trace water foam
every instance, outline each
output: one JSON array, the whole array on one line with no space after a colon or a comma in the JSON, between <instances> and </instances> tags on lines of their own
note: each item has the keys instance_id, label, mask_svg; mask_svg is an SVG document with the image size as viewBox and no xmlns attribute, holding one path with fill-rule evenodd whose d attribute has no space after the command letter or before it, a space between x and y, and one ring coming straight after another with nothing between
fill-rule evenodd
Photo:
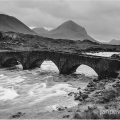
<instances>
[{"instance_id":1,"label":"water foam","mask_svg":"<svg viewBox=\"0 0 120 120\"><path fill-rule=\"evenodd\" d=\"M43 83L39 84L35 84L33 88L30 89L28 93L29 95L29 97L34 97L34 101L30 104L36 104L34 103L40 102L50 97L59 96L63 95L61 96L68 96L66 95L70 92L71 92L75 91L73 92L77 91L77 88L73 88L71 85L67 84L61 84L63 83L59 84L56 84L50 87L49 86L48 88L46 83Z\"/></svg>"},{"instance_id":2,"label":"water foam","mask_svg":"<svg viewBox=\"0 0 120 120\"><path fill-rule=\"evenodd\" d=\"M97 53L85 53L85 54L98 56L109 57L114 54L120 54L120 52L101 52Z\"/></svg>"},{"instance_id":3,"label":"water foam","mask_svg":"<svg viewBox=\"0 0 120 120\"><path fill-rule=\"evenodd\" d=\"M0 87L0 100L6 101L7 100L12 100L18 96L19 96L17 93L14 89L11 89Z\"/></svg>"}]
</instances>

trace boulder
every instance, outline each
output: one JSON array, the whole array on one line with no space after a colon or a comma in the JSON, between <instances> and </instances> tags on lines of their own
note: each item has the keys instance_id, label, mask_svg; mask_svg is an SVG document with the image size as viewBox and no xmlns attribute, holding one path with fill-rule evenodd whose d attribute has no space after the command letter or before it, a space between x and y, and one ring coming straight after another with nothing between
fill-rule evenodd
<instances>
[{"instance_id":1,"label":"boulder","mask_svg":"<svg viewBox=\"0 0 120 120\"><path fill-rule=\"evenodd\" d=\"M97 79L93 79L93 82L99 82L101 80Z\"/></svg>"},{"instance_id":2,"label":"boulder","mask_svg":"<svg viewBox=\"0 0 120 120\"><path fill-rule=\"evenodd\" d=\"M87 86L88 87L92 87L96 86L96 83L94 82L89 82Z\"/></svg>"},{"instance_id":3,"label":"boulder","mask_svg":"<svg viewBox=\"0 0 120 120\"><path fill-rule=\"evenodd\" d=\"M120 84L118 83L111 85L114 87L120 87Z\"/></svg>"},{"instance_id":4,"label":"boulder","mask_svg":"<svg viewBox=\"0 0 120 120\"><path fill-rule=\"evenodd\" d=\"M88 95L86 94L82 94L81 96L83 100L87 99L88 97Z\"/></svg>"},{"instance_id":5,"label":"boulder","mask_svg":"<svg viewBox=\"0 0 120 120\"><path fill-rule=\"evenodd\" d=\"M59 111L62 111L66 109L67 109L67 107L61 106L57 107L58 112Z\"/></svg>"},{"instance_id":6,"label":"boulder","mask_svg":"<svg viewBox=\"0 0 120 120\"><path fill-rule=\"evenodd\" d=\"M120 59L120 54L114 54L110 56L112 57L110 58Z\"/></svg>"},{"instance_id":7,"label":"boulder","mask_svg":"<svg viewBox=\"0 0 120 120\"><path fill-rule=\"evenodd\" d=\"M80 97L79 94L75 93L74 96L74 100L79 100Z\"/></svg>"},{"instance_id":8,"label":"boulder","mask_svg":"<svg viewBox=\"0 0 120 120\"><path fill-rule=\"evenodd\" d=\"M89 91L90 89L90 92L92 92L97 89L94 87L90 87Z\"/></svg>"},{"instance_id":9,"label":"boulder","mask_svg":"<svg viewBox=\"0 0 120 120\"><path fill-rule=\"evenodd\" d=\"M69 94L68 92L68 96L71 96L75 94L74 92L70 92Z\"/></svg>"},{"instance_id":10,"label":"boulder","mask_svg":"<svg viewBox=\"0 0 120 120\"><path fill-rule=\"evenodd\" d=\"M63 118L69 118L71 116L69 115L64 115Z\"/></svg>"}]
</instances>

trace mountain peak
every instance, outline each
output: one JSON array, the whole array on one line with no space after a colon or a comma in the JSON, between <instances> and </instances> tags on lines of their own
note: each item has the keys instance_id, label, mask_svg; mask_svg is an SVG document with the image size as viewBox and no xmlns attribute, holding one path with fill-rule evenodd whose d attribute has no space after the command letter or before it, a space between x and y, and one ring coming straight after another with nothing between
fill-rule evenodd
<instances>
[{"instance_id":1,"label":"mountain peak","mask_svg":"<svg viewBox=\"0 0 120 120\"><path fill-rule=\"evenodd\" d=\"M68 21L67 21L60 25L59 28L60 26L64 27L62 26L68 27L72 26L77 27L79 26L79 27L84 28L80 26L78 24L71 20L70 20Z\"/></svg>"},{"instance_id":2,"label":"mountain peak","mask_svg":"<svg viewBox=\"0 0 120 120\"><path fill-rule=\"evenodd\" d=\"M61 25L54 29L48 32L46 32L48 33L43 36L48 37L56 39L62 39L77 40L82 40L87 39L93 41L95 41L93 38L88 35L84 27L82 27L73 21L71 20L69 20L65 22L61 24Z\"/></svg>"},{"instance_id":3,"label":"mountain peak","mask_svg":"<svg viewBox=\"0 0 120 120\"><path fill-rule=\"evenodd\" d=\"M87 35L87 33L85 29L86 28L84 28L73 21L72 20L68 20L70 21L67 21L62 24L55 29L56 30L63 31L67 33L67 32L71 31L72 33L75 32L73 33L78 33L82 34ZM53 29L52 31L54 31Z\"/></svg>"},{"instance_id":4,"label":"mountain peak","mask_svg":"<svg viewBox=\"0 0 120 120\"><path fill-rule=\"evenodd\" d=\"M64 23L69 23L70 25L70 23L74 24L75 23L76 24L74 21L70 20L69 20Z\"/></svg>"}]
</instances>

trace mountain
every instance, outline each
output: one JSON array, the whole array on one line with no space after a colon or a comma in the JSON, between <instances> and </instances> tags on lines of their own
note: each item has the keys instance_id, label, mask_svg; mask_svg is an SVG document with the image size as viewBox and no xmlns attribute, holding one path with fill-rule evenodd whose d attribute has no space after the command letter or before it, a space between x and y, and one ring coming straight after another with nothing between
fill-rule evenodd
<instances>
[{"instance_id":1,"label":"mountain","mask_svg":"<svg viewBox=\"0 0 120 120\"><path fill-rule=\"evenodd\" d=\"M114 39L112 40L107 44L117 45L120 45L120 40L116 40Z\"/></svg>"},{"instance_id":2,"label":"mountain","mask_svg":"<svg viewBox=\"0 0 120 120\"><path fill-rule=\"evenodd\" d=\"M85 29L85 28L82 27L74 22L70 20L62 24L56 28L50 31L45 34L44 33L44 37L48 37L56 39L63 39L78 40L82 40L87 39L93 41L95 41L93 38L88 35Z\"/></svg>"},{"instance_id":3,"label":"mountain","mask_svg":"<svg viewBox=\"0 0 120 120\"><path fill-rule=\"evenodd\" d=\"M0 31L8 32L9 31L17 32L27 34L37 34L33 31L23 23L16 18L15 17L3 14L0 14Z\"/></svg>"},{"instance_id":4,"label":"mountain","mask_svg":"<svg viewBox=\"0 0 120 120\"><path fill-rule=\"evenodd\" d=\"M32 30L36 32L36 33L40 35L45 34L49 31L45 29L41 27L42 28L33 28Z\"/></svg>"}]
</instances>

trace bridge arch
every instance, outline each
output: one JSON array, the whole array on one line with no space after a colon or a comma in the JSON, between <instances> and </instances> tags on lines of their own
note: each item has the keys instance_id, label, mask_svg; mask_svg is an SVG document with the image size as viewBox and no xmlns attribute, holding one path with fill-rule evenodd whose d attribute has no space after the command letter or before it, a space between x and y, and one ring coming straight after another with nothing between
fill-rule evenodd
<instances>
[{"instance_id":1,"label":"bridge arch","mask_svg":"<svg viewBox=\"0 0 120 120\"><path fill-rule=\"evenodd\" d=\"M81 65L77 67L76 72L76 73L80 74L78 73L82 73L86 75L87 76L96 76L97 78L98 75L94 69L87 65L81 64Z\"/></svg>"},{"instance_id":2,"label":"bridge arch","mask_svg":"<svg viewBox=\"0 0 120 120\"><path fill-rule=\"evenodd\" d=\"M98 75L98 73L94 66L88 65L89 64L85 64L79 63L81 64L77 64L75 65L70 67L67 72L69 74L76 72L81 66L84 67L86 67L92 70L92 72L93 70L95 74ZM83 69L84 69L84 68L83 67ZM86 70L87 70L87 69L86 68Z\"/></svg>"},{"instance_id":3,"label":"bridge arch","mask_svg":"<svg viewBox=\"0 0 120 120\"><path fill-rule=\"evenodd\" d=\"M41 65L42 66L40 66L42 70L46 70L59 73L59 70L56 64L51 60L44 60Z\"/></svg>"},{"instance_id":4,"label":"bridge arch","mask_svg":"<svg viewBox=\"0 0 120 120\"><path fill-rule=\"evenodd\" d=\"M15 67L13 66L17 65L21 64L23 67L21 60L20 60L15 57L9 57L5 59L4 60L2 64L2 67Z\"/></svg>"},{"instance_id":5,"label":"bridge arch","mask_svg":"<svg viewBox=\"0 0 120 120\"><path fill-rule=\"evenodd\" d=\"M38 67L39 68L47 61L48 62L49 61L51 63L47 63L51 65L52 68L52 66L57 68L58 72L59 70L59 68L57 62L55 60L45 59L38 58L36 59L29 64L29 69L33 69Z\"/></svg>"},{"instance_id":6,"label":"bridge arch","mask_svg":"<svg viewBox=\"0 0 120 120\"><path fill-rule=\"evenodd\" d=\"M61 73L62 74L70 74L76 72L77 68L79 68L79 66L84 65L91 68L96 74L96 76L98 76L100 71L99 70L98 66L96 65L98 65L98 61L95 61L90 58L80 57L78 58L80 59L75 59L77 60L70 58L72 59L68 59L67 64L64 66L63 67Z\"/></svg>"}]
</instances>

